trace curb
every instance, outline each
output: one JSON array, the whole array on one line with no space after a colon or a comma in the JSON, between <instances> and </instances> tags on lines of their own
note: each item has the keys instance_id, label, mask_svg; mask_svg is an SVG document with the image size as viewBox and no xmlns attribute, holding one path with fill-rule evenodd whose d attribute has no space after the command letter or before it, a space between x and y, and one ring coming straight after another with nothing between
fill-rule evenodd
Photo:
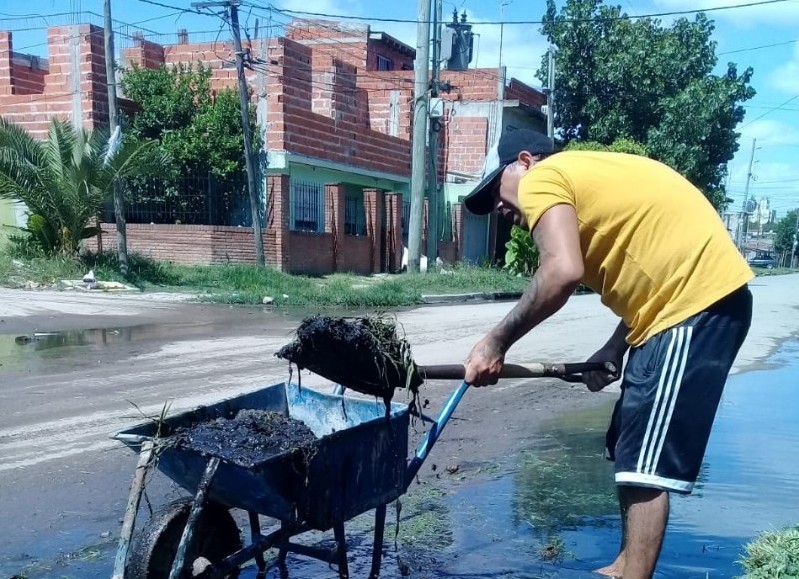
<instances>
[{"instance_id":1,"label":"curb","mask_svg":"<svg viewBox=\"0 0 799 579\"><path fill-rule=\"evenodd\" d=\"M438 304L459 303L485 301L503 301L518 300L522 294L521 292L487 292L483 293L448 294L438 295L422 295L422 304Z\"/></svg>"}]
</instances>

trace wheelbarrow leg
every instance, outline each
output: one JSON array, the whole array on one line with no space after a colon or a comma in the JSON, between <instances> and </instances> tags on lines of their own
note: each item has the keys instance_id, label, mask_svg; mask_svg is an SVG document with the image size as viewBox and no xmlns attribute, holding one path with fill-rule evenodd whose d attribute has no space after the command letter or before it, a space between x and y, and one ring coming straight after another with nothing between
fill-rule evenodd
<instances>
[{"instance_id":1,"label":"wheelbarrow leg","mask_svg":"<svg viewBox=\"0 0 799 579\"><path fill-rule=\"evenodd\" d=\"M336 543L336 551L338 560L339 574L339 579L349 579L349 575L347 557L347 548L343 522L339 522L334 525L334 535Z\"/></svg>"},{"instance_id":2,"label":"wheelbarrow leg","mask_svg":"<svg viewBox=\"0 0 799 579\"><path fill-rule=\"evenodd\" d=\"M369 579L378 579L380 572L382 557L382 550L384 539L384 534L387 506L384 504L379 506L375 510L375 526L373 548L371 569Z\"/></svg>"},{"instance_id":3,"label":"wheelbarrow leg","mask_svg":"<svg viewBox=\"0 0 799 579\"><path fill-rule=\"evenodd\" d=\"M113 571L112 579L123 579L125 575L125 568L131 539L135 526L135 521L144 489L144 481L153 456L153 444L151 440L145 440L142 444L138 462L135 471L124 519Z\"/></svg>"},{"instance_id":4,"label":"wheelbarrow leg","mask_svg":"<svg viewBox=\"0 0 799 579\"><path fill-rule=\"evenodd\" d=\"M259 519L257 513L250 511L248 513L251 532L251 542L254 543L260 538L260 532L261 532ZM262 552L258 551L254 556L258 570L257 577L260 579L265 577L266 569L267 565Z\"/></svg>"},{"instance_id":5,"label":"wheelbarrow leg","mask_svg":"<svg viewBox=\"0 0 799 579\"><path fill-rule=\"evenodd\" d=\"M208 463L198 486L198 489L193 502L191 510L182 534L174 562L170 572L169 579L178 579L182 576L185 563L186 553L189 545L191 544L194 527L206 501L206 495L216 473L221 460L216 457L212 457Z\"/></svg>"}]
</instances>

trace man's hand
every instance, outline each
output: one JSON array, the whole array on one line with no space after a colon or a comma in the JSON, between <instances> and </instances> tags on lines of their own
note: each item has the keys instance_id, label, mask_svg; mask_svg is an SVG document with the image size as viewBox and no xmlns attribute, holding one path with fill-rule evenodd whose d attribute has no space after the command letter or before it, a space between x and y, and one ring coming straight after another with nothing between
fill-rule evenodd
<instances>
[{"instance_id":1,"label":"man's hand","mask_svg":"<svg viewBox=\"0 0 799 579\"><path fill-rule=\"evenodd\" d=\"M599 371L587 372L583 374L583 381L591 392L596 392L600 391L608 385L616 381L620 378L624 354L624 350L620 350L606 345L601 348L586 361L589 362L612 362L616 368L616 374L611 374L606 371Z\"/></svg>"},{"instance_id":2,"label":"man's hand","mask_svg":"<svg viewBox=\"0 0 799 579\"><path fill-rule=\"evenodd\" d=\"M497 340L488 334L479 341L472 349L464 363L465 369L465 382L471 386L478 387L496 384L503 366L505 352Z\"/></svg>"}]
</instances>

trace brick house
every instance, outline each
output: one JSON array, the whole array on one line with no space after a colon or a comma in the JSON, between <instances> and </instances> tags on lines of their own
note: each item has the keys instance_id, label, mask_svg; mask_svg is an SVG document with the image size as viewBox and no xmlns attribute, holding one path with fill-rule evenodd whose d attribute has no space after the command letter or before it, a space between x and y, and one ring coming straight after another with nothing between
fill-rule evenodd
<instances>
[{"instance_id":1,"label":"brick house","mask_svg":"<svg viewBox=\"0 0 799 579\"><path fill-rule=\"evenodd\" d=\"M262 133L263 197L267 212L263 232L267 263L286 271L308 273L397 271L400 264L409 198L414 49L392 37L364 26L314 20L298 20L285 27L285 36L252 40L246 47L251 65L246 74ZM504 232L493 218L477 218L462 210L459 201L480 175L486 152L506 126L543 128L546 122L540 110L545 95L514 79L504 82L504 69L474 69L442 72L441 79L453 88L444 95L437 179L447 208L446 241L439 242L439 255L447 261L493 256ZM69 118L85 127L107 123L107 98L101 28L91 25L52 27L48 31L49 59L13 53L11 32L0 32L0 115L17 122L37 136L43 136L51 116ZM251 229L233 226L128 223L128 250L167 260L186 263L255 262ZM121 65L157 66L201 62L213 70L212 87L236 87L232 42L192 43L184 32L176 44L160 45L140 37L122 52ZM113 247L115 235L105 235L104 245Z\"/></svg>"}]
</instances>

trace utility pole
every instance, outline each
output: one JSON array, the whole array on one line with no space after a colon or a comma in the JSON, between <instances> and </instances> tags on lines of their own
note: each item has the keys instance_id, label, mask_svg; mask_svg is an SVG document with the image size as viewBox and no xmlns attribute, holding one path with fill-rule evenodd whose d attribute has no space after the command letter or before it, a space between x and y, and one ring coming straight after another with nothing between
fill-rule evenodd
<instances>
[{"instance_id":1,"label":"utility pole","mask_svg":"<svg viewBox=\"0 0 799 579\"><path fill-rule=\"evenodd\" d=\"M419 272L423 212L425 167L425 144L427 132L428 111L427 93L429 82L430 10L430 0L418 0L417 21L417 42L415 64L414 109L411 166L411 205L409 222L408 249L408 272Z\"/></svg>"},{"instance_id":2,"label":"utility pole","mask_svg":"<svg viewBox=\"0 0 799 579\"><path fill-rule=\"evenodd\" d=\"M244 72L244 54L241 43L238 9L239 0L227 0L225 1L192 3L192 6L199 9L222 6L227 8L229 12L230 25L234 43L241 115L244 145L245 162L254 236L255 238L256 258L258 266L265 266L264 250L260 219L260 204L257 190L255 161L252 148L252 134L249 116L249 91Z\"/></svg>"},{"instance_id":3,"label":"utility pole","mask_svg":"<svg viewBox=\"0 0 799 579\"><path fill-rule=\"evenodd\" d=\"M115 76L115 68L113 26L111 11L111 0L104 0L104 46L107 83L109 126L109 136L113 138L116 130L119 126ZM126 233L124 190L121 185L115 181L113 185L113 194L114 210L117 234L117 249L120 271L122 275L127 275L129 270Z\"/></svg>"},{"instance_id":4,"label":"utility pole","mask_svg":"<svg viewBox=\"0 0 799 579\"><path fill-rule=\"evenodd\" d=\"M793 237L791 257L790 266L792 270L794 267L794 261L797 250L797 246L799 235L799 210L796 210L796 218L795 229Z\"/></svg>"},{"instance_id":5,"label":"utility pole","mask_svg":"<svg viewBox=\"0 0 799 579\"><path fill-rule=\"evenodd\" d=\"M745 187L742 213L744 221L743 225L741 245L741 252L745 255L746 238L748 233L749 215L748 211L749 193L749 189L752 176L752 170L756 146L756 139L753 138L751 151Z\"/></svg>"},{"instance_id":6,"label":"utility pole","mask_svg":"<svg viewBox=\"0 0 799 579\"><path fill-rule=\"evenodd\" d=\"M428 271L432 271L432 266L438 255L438 249L440 218L440 207L438 173L438 139L441 126L439 119L431 119L429 123L429 153L430 163L428 187L428 232L427 245ZM434 5L433 12L433 50L432 69L431 98L438 98L440 81L441 42L440 25L442 13L442 0L432 0Z\"/></svg>"},{"instance_id":7,"label":"utility pole","mask_svg":"<svg viewBox=\"0 0 799 579\"><path fill-rule=\"evenodd\" d=\"M555 88L555 51L554 46L550 46L548 53L548 70L547 95L547 135L552 141L554 148L554 118Z\"/></svg>"}]
</instances>

